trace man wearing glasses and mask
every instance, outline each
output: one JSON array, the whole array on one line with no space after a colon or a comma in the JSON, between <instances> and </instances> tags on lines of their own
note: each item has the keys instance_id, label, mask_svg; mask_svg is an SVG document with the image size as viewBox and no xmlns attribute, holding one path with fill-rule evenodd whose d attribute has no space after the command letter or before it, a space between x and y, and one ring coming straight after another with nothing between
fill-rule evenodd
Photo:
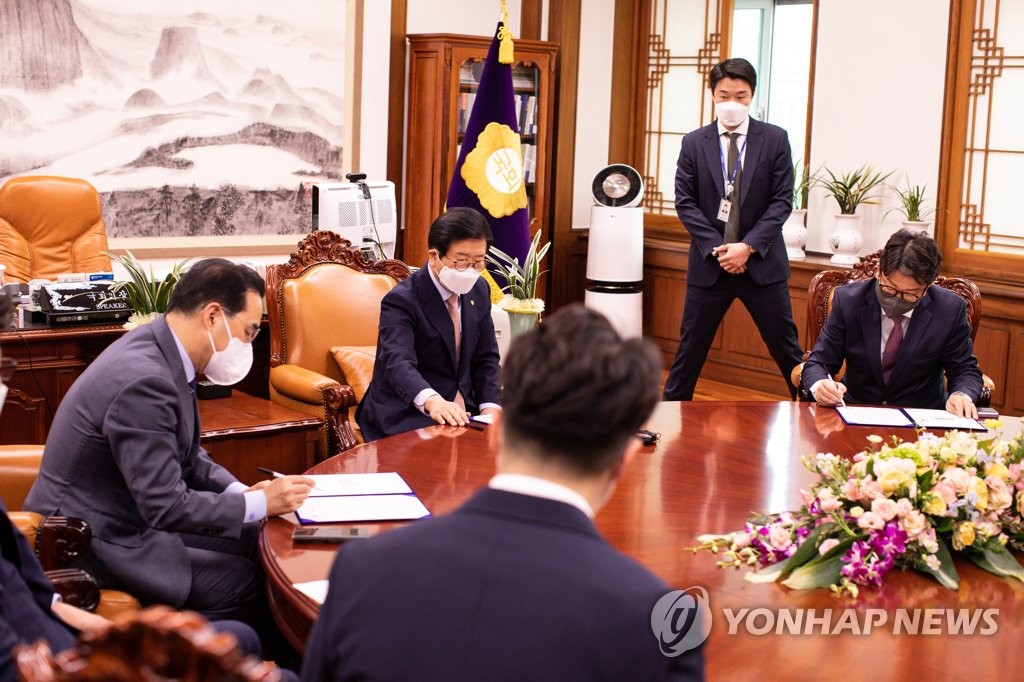
<instances>
[{"instance_id":1,"label":"man wearing glasses and mask","mask_svg":"<svg viewBox=\"0 0 1024 682\"><path fill-rule=\"evenodd\" d=\"M954 293L931 285L938 274L942 259L936 244L926 233L902 229L892 235L880 255L877 277L836 289L831 310L802 374L802 384L819 404L832 406L844 402L894 405L904 407L944 409L956 415L977 418L976 402L982 390L982 375L974 354L965 301ZM845 360L847 370L841 382L832 380Z\"/></svg>"},{"instance_id":2,"label":"man wearing glasses and mask","mask_svg":"<svg viewBox=\"0 0 1024 682\"><path fill-rule=\"evenodd\" d=\"M428 233L428 263L389 292L382 300L377 350L372 379L355 415L365 441L436 424L460 426L467 424L470 414L487 414L499 410L499 353L492 320L489 285L479 276L485 267L485 255L493 240L487 219L475 209L460 207L448 210L434 221Z\"/></svg>"},{"instance_id":3,"label":"man wearing glasses and mask","mask_svg":"<svg viewBox=\"0 0 1024 682\"><path fill-rule=\"evenodd\" d=\"M305 476L288 476L248 487L212 460L199 443L200 428L194 390L196 374L203 373L212 382L231 385L244 378L252 363L251 343L259 329L264 282L251 268L221 259L208 259L195 264L175 286L166 315L125 335L97 357L71 387L56 412L45 446L40 473L24 504L31 511L85 518L94 536L80 567L94 575L102 586L127 590L145 604L158 603L197 611L211 619L235 618L260 628L267 625L262 573L256 552L257 523L267 516L293 512L306 498L313 481Z\"/></svg>"}]
</instances>

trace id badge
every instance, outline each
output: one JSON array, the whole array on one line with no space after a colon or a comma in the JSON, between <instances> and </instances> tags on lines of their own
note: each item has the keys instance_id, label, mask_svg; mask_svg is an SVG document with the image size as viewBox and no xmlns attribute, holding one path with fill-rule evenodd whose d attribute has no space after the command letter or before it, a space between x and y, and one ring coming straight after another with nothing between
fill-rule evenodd
<instances>
[{"instance_id":1,"label":"id badge","mask_svg":"<svg viewBox=\"0 0 1024 682\"><path fill-rule=\"evenodd\" d=\"M722 198L720 205L717 217L719 221L720 220L727 223L729 215L731 211L732 203L730 200Z\"/></svg>"}]
</instances>

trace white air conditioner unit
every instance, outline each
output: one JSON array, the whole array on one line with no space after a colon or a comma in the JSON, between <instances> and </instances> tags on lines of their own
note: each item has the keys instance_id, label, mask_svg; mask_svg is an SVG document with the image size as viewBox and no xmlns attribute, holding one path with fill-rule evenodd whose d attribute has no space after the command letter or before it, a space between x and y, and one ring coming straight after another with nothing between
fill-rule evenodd
<instances>
[{"instance_id":1,"label":"white air conditioner unit","mask_svg":"<svg viewBox=\"0 0 1024 682\"><path fill-rule=\"evenodd\" d=\"M387 181L355 183L318 183L313 185L312 210L312 228L332 231L349 240L356 248L373 248L379 246L380 255L389 258L394 256L397 236L397 213L394 183Z\"/></svg>"}]
</instances>

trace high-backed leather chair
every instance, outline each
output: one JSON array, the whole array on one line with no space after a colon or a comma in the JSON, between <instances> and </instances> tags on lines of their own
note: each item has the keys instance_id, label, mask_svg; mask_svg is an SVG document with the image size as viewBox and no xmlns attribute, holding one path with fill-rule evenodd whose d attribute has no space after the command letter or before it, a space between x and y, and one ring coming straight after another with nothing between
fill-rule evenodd
<instances>
[{"instance_id":1,"label":"high-backed leather chair","mask_svg":"<svg viewBox=\"0 0 1024 682\"><path fill-rule=\"evenodd\" d=\"M302 240L286 264L269 266L267 270L267 309L271 338L269 394L272 401L324 419L326 425L318 447L318 459L336 454L359 443L353 412L371 378L377 340L381 298L399 282L411 274L408 266L397 260L369 261L345 239L330 231L315 231Z\"/></svg>"},{"instance_id":2,"label":"high-backed leather chair","mask_svg":"<svg viewBox=\"0 0 1024 682\"><path fill-rule=\"evenodd\" d=\"M878 263L882 250L868 255L851 269L822 271L813 277L808 288L806 334L808 350L804 351L803 360L807 361L830 311L835 290L846 284L874 277L878 270ZM981 317L981 292L969 278L947 277L939 275L933 284L951 291L966 300L968 321L970 325L972 343L976 337ZM977 405L989 406L995 383L989 376L983 374L983 389ZM803 369L803 361L792 370L791 379L794 385L799 387ZM799 395L803 399L814 400L810 395Z\"/></svg>"},{"instance_id":3,"label":"high-backed leather chair","mask_svg":"<svg viewBox=\"0 0 1024 682\"><path fill-rule=\"evenodd\" d=\"M9 511L8 515L12 522L27 538L48 577L64 600L71 604L107 617L123 612L138 610L140 605L137 599L125 592L117 590L100 589L92 577L80 569L72 568L71 564L86 552L91 542L91 530L84 520L71 517L50 516L46 517L34 512L19 511L38 474L44 445L2 445L0 449L0 497Z\"/></svg>"},{"instance_id":4,"label":"high-backed leather chair","mask_svg":"<svg viewBox=\"0 0 1024 682\"><path fill-rule=\"evenodd\" d=\"M15 646L15 658L20 677L24 682L51 682L109 680L168 680L196 682L273 682L281 679L280 670L273 664L243 655L233 635L227 632L217 632L198 614L191 612L176 612L163 605L117 618L110 627L82 633L76 647L55 657L46 642Z\"/></svg>"},{"instance_id":5,"label":"high-backed leather chair","mask_svg":"<svg viewBox=\"0 0 1024 682\"><path fill-rule=\"evenodd\" d=\"M111 271L110 259L104 253L108 248L99 195L91 184L82 179L51 176L23 176L8 180L0 190L0 262L6 266L7 281L25 282L37 278L54 280L60 273Z\"/></svg>"}]
</instances>

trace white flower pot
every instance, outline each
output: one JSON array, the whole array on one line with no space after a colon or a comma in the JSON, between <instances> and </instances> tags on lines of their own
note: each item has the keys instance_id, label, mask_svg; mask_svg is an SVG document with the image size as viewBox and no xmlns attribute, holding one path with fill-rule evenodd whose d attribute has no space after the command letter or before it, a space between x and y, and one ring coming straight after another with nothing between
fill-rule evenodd
<instances>
[{"instance_id":1,"label":"white flower pot","mask_svg":"<svg viewBox=\"0 0 1024 682\"><path fill-rule=\"evenodd\" d=\"M836 265L851 267L859 262L859 253L863 245L863 238L860 231L861 223L861 216L856 214L835 214L835 230L829 235L829 245L833 252L830 262Z\"/></svg>"},{"instance_id":2,"label":"white flower pot","mask_svg":"<svg viewBox=\"0 0 1024 682\"><path fill-rule=\"evenodd\" d=\"M784 224L782 230L784 241L786 246L787 254L790 260L803 260L806 256L804 249L806 244L808 231L804 224L806 213L806 209L794 209Z\"/></svg>"},{"instance_id":3,"label":"white flower pot","mask_svg":"<svg viewBox=\"0 0 1024 682\"><path fill-rule=\"evenodd\" d=\"M931 229L931 222L927 221L911 221L905 220L901 222L902 227L911 231L916 232L924 231L930 236L934 236Z\"/></svg>"}]
</instances>

